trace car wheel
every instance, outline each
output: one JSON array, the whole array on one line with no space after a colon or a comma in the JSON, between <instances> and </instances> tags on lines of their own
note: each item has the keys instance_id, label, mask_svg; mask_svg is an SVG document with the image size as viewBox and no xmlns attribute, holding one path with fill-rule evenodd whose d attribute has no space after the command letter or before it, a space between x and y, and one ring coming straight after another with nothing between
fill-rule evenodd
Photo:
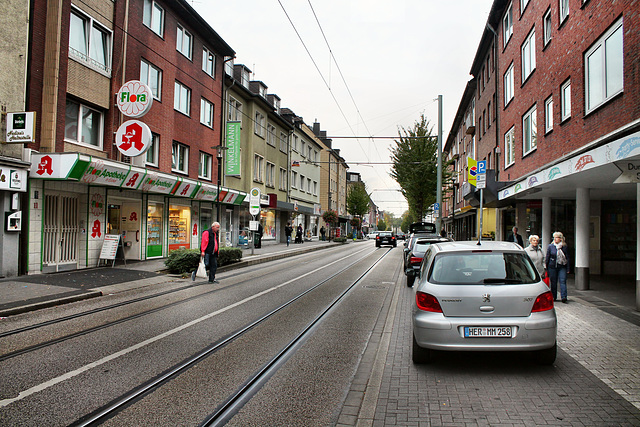
<instances>
[{"instance_id":1,"label":"car wheel","mask_svg":"<svg viewBox=\"0 0 640 427\"><path fill-rule=\"evenodd\" d=\"M412 360L414 364L427 364L432 362L434 358L434 351L432 350L423 348L418 345L414 335L413 339L412 352Z\"/></svg>"},{"instance_id":2,"label":"car wheel","mask_svg":"<svg viewBox=\"0 0 640 427\"><path fill-rule=\"evenodd\" d=\"M557 350L557 343L555 343L554 346L548 349L542 350L535 352L535 359L538 364L543 365L551 365L555 362L556 358Z\"/></svg>"},{"instance_id":3,"label":"car wheel","mask_svg":"<svg viewBox=\"0 0 640 427\"><path fill-rule=\"evenodd\" d=\"M407 278L407 285L408 287L412 287L415 281L415 276L413 275L408 275Z\"/></svg>"}]
</instances>

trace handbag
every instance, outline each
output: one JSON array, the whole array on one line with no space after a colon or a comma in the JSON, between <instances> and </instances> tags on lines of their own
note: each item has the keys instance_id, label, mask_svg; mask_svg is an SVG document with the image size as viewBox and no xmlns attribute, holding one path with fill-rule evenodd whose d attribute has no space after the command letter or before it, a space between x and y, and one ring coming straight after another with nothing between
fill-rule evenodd
<instances>
[{"instance_id":1,"label":"handbag","mask_svg":"<svg viewBox=\"0 0 640 427\"><path fill-rule=\"evenodd\" d=\"M206 271L206 267L204 261L204 257L201 256L196 275L197 278L207 278L208 276Z\"/></svg>"},{"instance_id":2,"label":"handbag","mask_svg":"<svg viewBox=\"0 0 640 427\"><path fill-rule=\"evenodd\" d=\"M542 278L543 282L549 287L550 287L550 279L547 272L545 271Z\"/></svg>"}]
</instances>

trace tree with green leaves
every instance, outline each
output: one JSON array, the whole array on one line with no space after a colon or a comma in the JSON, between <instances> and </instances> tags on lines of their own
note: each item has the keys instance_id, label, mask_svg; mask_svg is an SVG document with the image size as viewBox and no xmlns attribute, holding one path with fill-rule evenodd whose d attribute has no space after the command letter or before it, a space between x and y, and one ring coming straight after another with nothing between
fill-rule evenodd
<instances>
[{"instance_id":1,"label":"tree with green leaves","mask_svg":"<svg viewBox=\"0 0 640 427\"><path fill-rule=\"evenodd\" d=\"M366 185L362 182L356 182L349 184L346 200L346 208L348 213L355 217L358 221L356 228L360 236L361 228L361 218L369 212L370 206L370 196L366 191Z\"/></svg>"},{"instance_id":2,"label":"tree with green leaves","mask_svg":"<svg viewBox=\"0 0 640 427\"><path fill-rule=\"evenodd\" d=\"M437 136L432 136L432 127L425 116L421 114L420 119L409 129L403 128L399 129L399 138L391 149L392 159L392 166L390 175L399 185L402 193L409 205L409 212L413 222L420 221L430 212L432 206L437 200ZM443 189L449 187L450 174L447 170L446 165L443 165Z\"/></svg>"}]
</instances>

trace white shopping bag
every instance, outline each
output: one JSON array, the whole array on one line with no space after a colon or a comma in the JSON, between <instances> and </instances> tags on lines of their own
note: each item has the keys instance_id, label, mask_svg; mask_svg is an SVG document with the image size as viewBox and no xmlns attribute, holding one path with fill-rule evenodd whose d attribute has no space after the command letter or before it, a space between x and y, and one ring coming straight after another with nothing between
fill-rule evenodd
<instances>
[{"instance_id":1,"label":"white shopping bag","mask_svg":"<svg viewBox=\"0 0 640 427\"><path fill-rule=\"evenodd\" d=\"M196 273L196 277L199 278L208 278L207 271L206 273L206 268L204 262L204 257L200 257L200 262Z\"/></svg>"}]
</instances>

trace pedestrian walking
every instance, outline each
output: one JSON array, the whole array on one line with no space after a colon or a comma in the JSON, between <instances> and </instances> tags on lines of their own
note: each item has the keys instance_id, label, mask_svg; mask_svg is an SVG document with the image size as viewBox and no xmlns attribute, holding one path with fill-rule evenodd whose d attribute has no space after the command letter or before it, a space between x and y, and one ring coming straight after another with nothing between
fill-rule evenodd
<instances>
[{"instance_id":1,"label":"pedestrian walking","mask_svg":"<svg viewBox=\"0 0 640 427\"><path fill-rule=\"evenodd\" d=\"M561 232L557 231L553 233L553 241L548 247L545 260L545 264L550 280L550 286L554 301L557 301L557 285L560 281L560 291L562 303L568 303L567 294L567 275L570 269L569 252L567 245Z\"/></svg>"},{"instance_id":2,"label":"pedestrian walking","mask_svg":"<svg viewBox=\"0 0 640 427\"><path fill-rule=\"evenodd\" d=\"M261 248L261 241L263 236L264 230L264 229L261 223L259 221L258 226L258 228L256 236L255 248Z\"/></svg>"},{"instance_id":3,"label":"pedestrian walking","mask_svg":"<svg viewBox=\"0 0 640 427\"><path fill-rule=\"evenodd\" d=\"M220 225L218 222L214 222L210 229L204 231L202 236L201 247L201 254L204 258L205 267L209 270L209 283L219 283L215 278L216 271L218 266L219 236Z\"/></svg>"},{"instance_id":4,"label":"pedestrian walking","mask_svg":"<svg viewBox=\"0 0 640 427\"><path fill-rule=\"evenodd\" d=\"M520 246L524 248L523 240L522 236L518 234L518 228L514 226L512 229L512 234L511 234L507 237L507 241L516 243L520 245Z\"/></svg>"},{"instance_id":5,"label":"pedestrian walking","mask_svg":"<svg viewBox=\"0 0 640 427\"><path fill-rule=\"evenodd\" d=\"M303 243L303 229L301 224L299 224L297 228L295 243Z\"/></svg>"},{"instance_id":6,"label":"pedestrian walking","mask_svg":"<svg viewBox=\"0 0 640 427\"><path fill-rule=\"evenodd\" d=\"M293 228L291 226L288 222L285 228L285 233L287 245L288 247L291 241L291 237L293 232Z\"/></svg>"},{"instance_id":7,"label":"pedestrian walking","mask_svg":"<svg viewBox=\"0 0 640 427\"><path fill-rule=\"evenodd\" d=\"M324 226L323 225L320 229L320 232L322 241L325 241L325 238L326 230Z\"/></svg>"},{"instance_id":8,"label":"pedestrian walking","mask_svg":"<svg viewBox=\"0 0 640 427\"><path fill-rule=\"evenodd\" d=\"M545 268L545 257L542 251L541 247L539 243L539 236L534 234L529 237L529 245L524 249L530 258L533 262L540 276L544 278Z\"/></svg>"}]
</instances>

